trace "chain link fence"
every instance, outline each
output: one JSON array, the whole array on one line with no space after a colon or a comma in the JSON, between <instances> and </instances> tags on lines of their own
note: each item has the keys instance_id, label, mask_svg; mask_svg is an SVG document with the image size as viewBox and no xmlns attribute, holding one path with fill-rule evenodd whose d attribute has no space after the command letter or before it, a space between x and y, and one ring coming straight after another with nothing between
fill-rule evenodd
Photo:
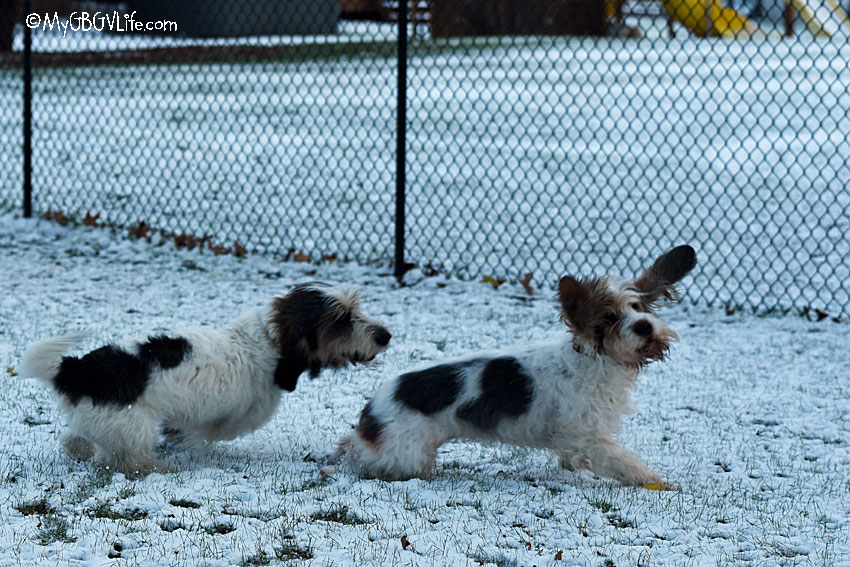
<instances>
[{"instance_id":1,"label":"chain link fence","mask_svg":"<svg viewBox=\"0 0 850 567\"><path fill-rule=\"evenodd\" d=\"M305 260L387 261L394 258L397 186L404 190L403 257L424 272L515 281L531 273L531 286L549 292L561 274L637 273L649 258L678 243L697 247L699 266L686 292L690 300L763 312L808 309L837 317L850 315L850 28L844 8L831 0L753 0L722 3L716 0L548 0L447 1L270 0L248 3L139 0L117 4L32 1L39 26L33 30L33 115L32 186L35 212L124 228L151 227L179 240L221 251L252 250ZM12 51L0 55L0 176L0 205L20 207L23 24L12 33ZM406 72L406 129L397 126L399 70ZM78 18L97 13L135 31L119 30L107 19L85 31ZM44 29L55 13L69 28ZM404 39L397 34L399 11L408 23ZM403 147L406 170L397 168L396 147ZM399 69L399 43L408 52Z\"/></svg>"}]
</instances>

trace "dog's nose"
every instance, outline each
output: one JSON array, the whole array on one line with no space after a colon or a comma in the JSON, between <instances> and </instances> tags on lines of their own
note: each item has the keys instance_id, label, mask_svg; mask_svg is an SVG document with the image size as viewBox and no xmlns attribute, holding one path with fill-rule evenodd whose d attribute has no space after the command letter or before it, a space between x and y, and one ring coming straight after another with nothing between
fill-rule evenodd
<instances>
[{"instance_id":1,"label":"dog's nose","mask_svg":"<svg viewBox=\"0 0 850 567\"><path fill-rule=\"evenodd\" d=\"M651 335L653 331L653 327L651 323L647 320L643 319L634 324L632 328L635 334L645 337Z\"/></svg>"},{"instance_id":2,"label":"dog's nose","mask_svg":"<svg viewBox=\"0 0 850 567\"><path fill-rule=\"evenodd\" d=\"M380 346L387 346L392 336L389 331L383 328L380 328L375 330L373 337L374 341Z\"/></svg>"}]
</instances>

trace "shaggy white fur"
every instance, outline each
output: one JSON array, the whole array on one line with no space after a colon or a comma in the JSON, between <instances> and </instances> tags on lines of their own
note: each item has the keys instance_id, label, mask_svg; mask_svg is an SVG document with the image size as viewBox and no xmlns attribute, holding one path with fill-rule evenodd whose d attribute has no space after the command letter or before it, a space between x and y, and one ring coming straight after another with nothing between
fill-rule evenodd
<instances>
[{"instance_id":1,"label":"shaggy white fur","mask_svg":"<svg viewBox=\"0 0 850 567\"><path fill-rule=\"evenodd\" d=\"M160 431L187 448L204 448L217 441L231 439L262 427L275 413L283 390L294 390L298 376L307 370L315 377L322 368L369 362L387 347L391 334L382 324L360 311L357 292L314 283L298 286L285 296L276 298L262 307L249 311L223 328L188 331L177 335L130 339L95 350L80 358L62 355L82 340L80 335L59 337L32 344L24 354L21 366L22 375L40 378L60 395L62 411L67 415L69 430L62 439L66 450L72 457L85 460L93 456L100 462L123 472L142 473L167 470L154 453Z\"/></svg>"},{"instance_id":2,"label":"shaggy white fur","mask_svg":"<svg viewBox=\"0 0 850 567\"><path fill-rule=\"evenodd\" d=\"M644 364L663 359L675 335L653 311L660 297L674 298L673 284L685 276L695 265L694 249L684 245L664 254L634 282L612 277L579 280L564 276L558 286L563 318L573 333L562 339L547 343L476 354L413 370L382 384L364 409L354 434L341 439L337 452L365 474L394 480L426 475L434 468L438 446L452 439L492 441L553 450L565 469L586 469L629 485L672 487L653 472L636 455L615 443L623 415L634 411L630 393Z\"/></svg>"}]
</instances>

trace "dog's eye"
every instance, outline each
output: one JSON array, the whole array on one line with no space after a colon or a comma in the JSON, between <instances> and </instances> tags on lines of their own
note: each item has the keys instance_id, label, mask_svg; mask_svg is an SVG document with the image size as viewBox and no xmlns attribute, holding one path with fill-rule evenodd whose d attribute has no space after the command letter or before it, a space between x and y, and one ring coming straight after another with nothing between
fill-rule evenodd
<instances>
[{"instance_id":1,"label":"dog's eye","mask_svg":"<svg viewBox=\"0 0 850 567\"><path fill-rule=\"evenodd\" d=\"M641 303L633 302L629 304L630 308L636 311L643 311Z\"/></svg>"},{"instance_id":2,"label":"dog's eye","mask_svg":"<svg viewBox=\"0 0 850 567\"><path fill-rule=\"evenodd\" d=\"M606 313L603 319L607 326L612 326L617 323L618 319L619 319L617 315L614 313Z\"/></svg>"}]
</instances>

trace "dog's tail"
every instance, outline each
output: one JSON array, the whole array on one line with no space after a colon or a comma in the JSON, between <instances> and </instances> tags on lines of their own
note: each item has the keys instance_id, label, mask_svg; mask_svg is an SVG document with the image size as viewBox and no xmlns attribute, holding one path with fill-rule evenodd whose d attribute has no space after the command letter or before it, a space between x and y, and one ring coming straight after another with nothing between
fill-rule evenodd
<instances>
[{"instance_id":1,"label":"dog's tail","mask_svg":"<svg viewBox=\"0 0 850 567\"><path fill-rule=\"evenodd\" d=\"M67 351L82 342L84 335L80 333L75 333L43 340L33 343L27 348L22 357L19 374L25 377L32 377L37 378L52 386L53 378L58 374L63 357Z\"/></svg>"}]
</instances>

